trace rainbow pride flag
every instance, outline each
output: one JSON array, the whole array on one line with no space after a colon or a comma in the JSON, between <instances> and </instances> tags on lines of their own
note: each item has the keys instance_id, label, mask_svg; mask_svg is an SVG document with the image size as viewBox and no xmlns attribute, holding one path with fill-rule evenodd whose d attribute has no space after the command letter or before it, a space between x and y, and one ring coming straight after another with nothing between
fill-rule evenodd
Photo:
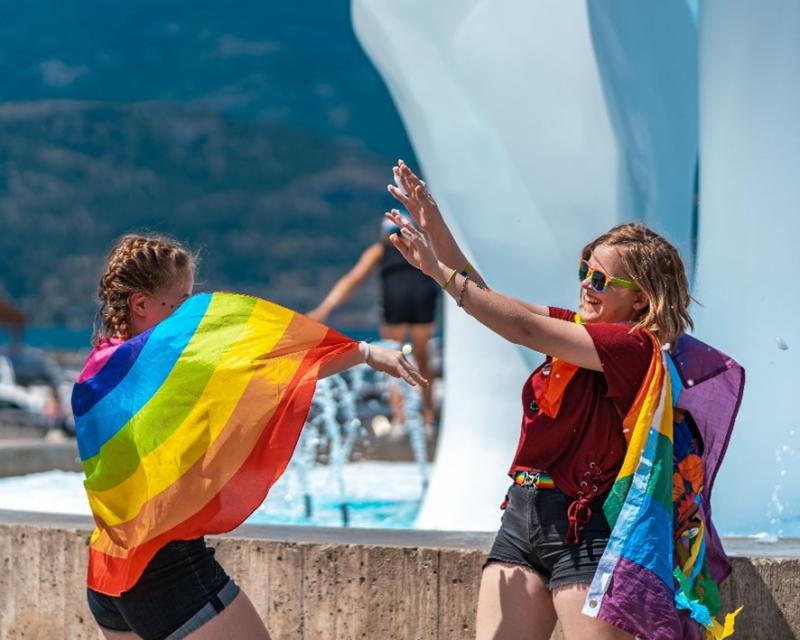
<instances>
[{"instance_id":1,"label":"rainbow pride flag","mask_svg":"<svg viewBox=\"0 0 800 640\"><path fill-rule=\"evenodd\" d=\"M90 544L88 587L115 596L135 585L149 561L167 542L229 531L240 524L259 506L290 460L308 413L321 365L330 358L356 348L357 343L300 314L258 298L228 293L193 295L163 322L129 340L104 343L92 351L74 388L72 398L80 456L86 477L84 484L96 525Z\"/></svg>"},{"instance_id":2,"label":"rainbow pride flag","mask_svg":"<svg viewBox=\"0 0 800 640\"><path fill-rule=\"evenodd\" d=\"M624 462L603 508L612 532L585 601L583 613L604 620L644 640L672 640L704 637L717 640L731 636L739 609L727 615L721 624L716 617L720 608L718 584L731 570L711 521L710 496L712 484L728 442L743 391L744 371L735 361L690 336L683 336L669 356L653 337L653 355L647 376L628 415L623 419L629 444ZM693 437L687 420L691 421L698 438Z\"/></svg>"}]
</instances>

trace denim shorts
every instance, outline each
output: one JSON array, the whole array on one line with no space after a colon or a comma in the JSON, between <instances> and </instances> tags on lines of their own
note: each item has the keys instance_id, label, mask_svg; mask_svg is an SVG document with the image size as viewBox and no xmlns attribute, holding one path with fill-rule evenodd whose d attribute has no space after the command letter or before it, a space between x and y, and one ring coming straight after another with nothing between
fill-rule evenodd
<instances>
[{"instance_id":1,"label":"denim shorts","mask_svg":"<svg viewBox=\"0 0 800 640\"><path fill-rule=\"evenodd\" d=\"M239 592L239 588L229 577L214 557L214 550L208 547L202 539L171 542L161 549L150 562L136 585L116 598L87 588L89 607L99 626L112 631L133 631L145 640L181 640L207 622L229 605Z\"/></svg>"},{"instance_id":2,"label":"denim shorts","mask_svg":"<svg viewBox=\"0 0 800 640\"><path fill-rule=\"evenodd\" d=\"M580 541L576 544L567 544L566 537L568 526L567 509L571 500L557 489L541 489L513 484L508 493L507 505L502 517L501 526L488 556L486 564L495 561L525 566L541 575L549 589L572 584L591 583L601 556L609 540L610 529L602 510L604 496L591 503L592 514L590 520L579 530Z\"/></svg>"}]
</instances>

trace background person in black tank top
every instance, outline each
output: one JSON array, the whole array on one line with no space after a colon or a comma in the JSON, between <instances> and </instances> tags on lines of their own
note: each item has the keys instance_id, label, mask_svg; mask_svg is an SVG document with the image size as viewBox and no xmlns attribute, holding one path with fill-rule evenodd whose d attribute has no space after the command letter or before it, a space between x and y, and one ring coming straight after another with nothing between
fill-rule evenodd
<instances>
[{"instance_id":1,"label":"background person in black tank top","mask_svg":"<svg viewBox=\"0 0 800 640\"><path fill-rule=\"evenodd\" d=\"M321 304L305 315L324 323L330 313L346 301L363 283L376 267L380 267L382 319L380 330L381 339L403 343L407 341L411 342L420 373L427 379L431 379L428 344L435 330L434 320L439 289L434 282L408 263L389 241L389 235L399 229L386 219L382 225L380 239L366 249L352 269L338 280ZM422 388L423 400L423 416L426 426L434 424L435 414L431 385ZM392 399L393 410L397 419L402 419L399 399Z\"/></svg>"}]
</instances>

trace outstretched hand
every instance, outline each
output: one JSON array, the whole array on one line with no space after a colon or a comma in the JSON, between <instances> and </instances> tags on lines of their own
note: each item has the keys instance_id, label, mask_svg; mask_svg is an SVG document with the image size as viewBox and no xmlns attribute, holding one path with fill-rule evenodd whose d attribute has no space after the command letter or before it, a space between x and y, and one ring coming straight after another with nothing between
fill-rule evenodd
<instances>
[{"instance_id":1,"label":"outstretched hand","mask_svg":"<svg viewBox=\"0 0 800 640\"><path fill-rule=\"evenodd\" d=\"M393 167L394 185L387 185L388 192L407 209L419 227L425 230L434 227L442 221L441 214L436 203L425 184L403 161L399 160L397 165Z\"/></svg>"},{"instance_id":2,"label":"outstretched hand","mask_svg":"<svg viewBox=\"0 0 800 640\"><path fill-rule=\"evenodd\" d=\"M441 267L438 259L433 249L429 238L425 232L416 228L395 209L385 215L401 230L397 233L390 234L390 241L410 264L429 276L438 281L441 274Z\"/></svg>"},{"instance_id":3,"label":"outstretched hand","mask_svg":"<svg viewBox=\"0 0 800 640\"><path fill-rule=\"evenodd\" d=\"M401 351L396 351L375 345L369 345L369 354L366 361L367 364L374 369L388 374L394 377L401 378L413 386L419 385L427 386L428 382L420 373L416 367L409 361Z\"/></svg>"}]
</instances>

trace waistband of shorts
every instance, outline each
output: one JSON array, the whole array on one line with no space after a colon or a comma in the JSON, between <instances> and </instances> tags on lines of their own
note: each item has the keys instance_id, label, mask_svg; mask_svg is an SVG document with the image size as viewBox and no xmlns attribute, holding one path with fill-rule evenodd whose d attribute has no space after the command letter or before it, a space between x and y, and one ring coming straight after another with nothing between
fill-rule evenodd
<instances>
[{"instance_id":1,"label":"waistband of shorts","mask_svg":"<svg viewBox=\"0 0 800 640\"><path fill-rule=\"evenodd\" d=\"M519 471L513 474L513 479L515 484L528 487L533 486L539 489L556 489L555 484L551 476L543 471L538 470L536 471Z\"/></svg>"}]
</instances>

